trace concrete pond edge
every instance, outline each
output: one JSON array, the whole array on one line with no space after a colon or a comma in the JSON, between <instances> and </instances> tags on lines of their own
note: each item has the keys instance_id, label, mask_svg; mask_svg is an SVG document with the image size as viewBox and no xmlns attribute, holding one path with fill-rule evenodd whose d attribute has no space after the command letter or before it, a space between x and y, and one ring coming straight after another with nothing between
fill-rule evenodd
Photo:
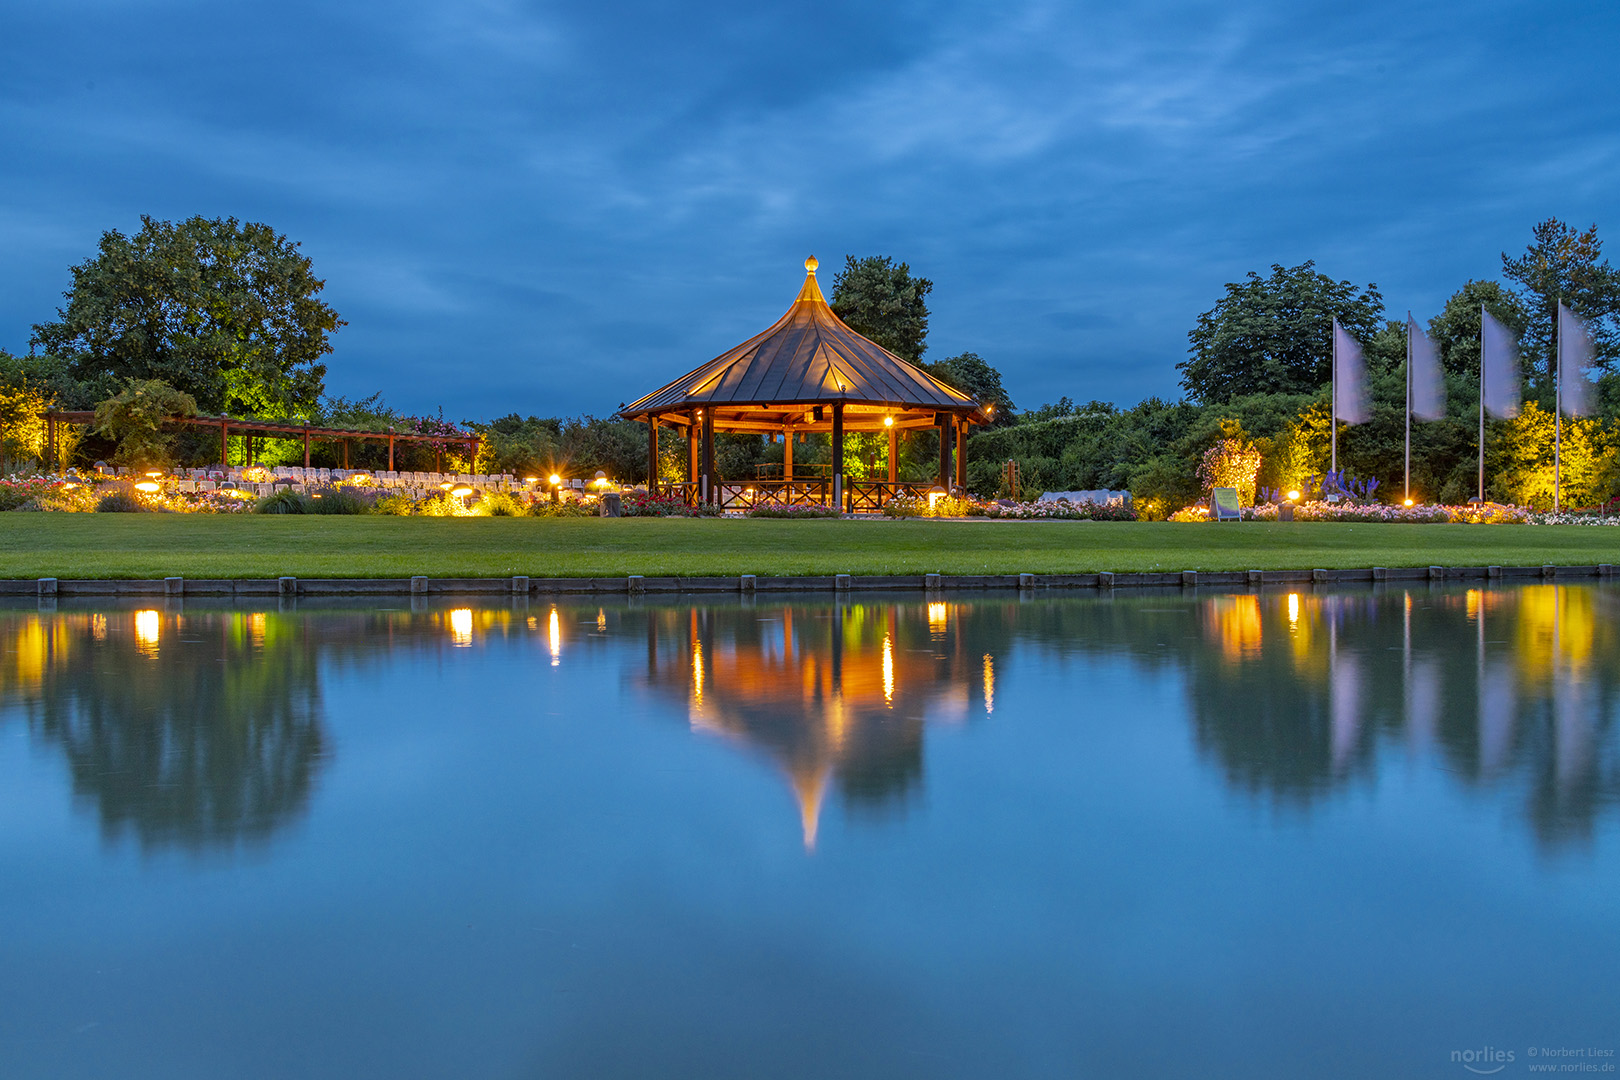
<instances>
[{"instance_id":1,"label":"concrete pond edge","mask_svg":"<svg viewBox=\"0 0 1620 1080\"><path fill-rule=\"evenodd\" d=\"M953 575L935 574L880 576L851 575L791 576L652 577L642 576L547 578L519 576L492 578L329 578L191 579L175 576L156 579L0 579L0 596L298 597L349 596L505 596L607 594L688 594L793 592L1047 590L1331 585L1394 582L1605 580L1613 578L1614 565L1548 566L1427 567L1338 569L1052 574Z\"/></svg>"}]
</instances>

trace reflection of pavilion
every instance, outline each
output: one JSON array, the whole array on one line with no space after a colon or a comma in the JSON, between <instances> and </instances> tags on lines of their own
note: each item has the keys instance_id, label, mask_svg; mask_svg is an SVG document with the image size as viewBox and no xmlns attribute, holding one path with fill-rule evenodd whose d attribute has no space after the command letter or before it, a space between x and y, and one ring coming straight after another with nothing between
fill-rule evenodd
<instances>
[{"instance_id":1,"label":"reflection of pavilion","mask_svg":"<svg viewBox=\"0 0 1620 1080\"><path fill-rule=\"evenodd\" d=\"M799 605L768 609L693 609L649 612L647 684L666 695L684 698L693 730L722 736L764 753L784 771L799 803L805 847L814 850L822 806L830 784L836 784L848 801L875 804L902 794L921 777L923 728L928 720L962 720L982 688L988 705L993 686L993 658L973 655L945 605L873 605L847 606Z\"/></svg>"}]
</instances>

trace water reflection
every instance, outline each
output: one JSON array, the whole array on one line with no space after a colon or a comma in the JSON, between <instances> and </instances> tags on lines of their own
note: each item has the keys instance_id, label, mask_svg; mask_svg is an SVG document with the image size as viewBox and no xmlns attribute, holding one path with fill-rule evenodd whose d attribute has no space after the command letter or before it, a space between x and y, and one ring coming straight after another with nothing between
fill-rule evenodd
<instances>
[{"instance_id":1,"label":"water reflection","mask_svg":"<svg viewBox=\"0 0 1620 1080\"><path fill-rule=\"evenodd\" d=\"M1186 728L1198 753L1232 792L1301 812L1401 765L1436 768L1463 791L1503 795L1546 846L1583 841L1620 798L1620 751L1613 731L1620 680L1620 593L1602 586L1550 584L1513 588L1184 593L846 602L815 598L784 603L548 604L421 610L161 610L0 612L1 675L7 715L23 715L37 741L62 753L76 794L94 806L106 836L133 835L141 845L201 849L265 839L304 813L328 753L320 675L335 664L370 665L414 699L434 675L409 663L421 648L465 659L499 646L508 676L567 664L580 648L625 676L636 691L677 710L697 736L718 738L771 764L796 802L805 847L814 850L829 797L856 814L903 810L923 786L927 728L977 718L1024 726L1030 701L1072 709L1078 723L1133 724L1134 716L1087 716L1084 685L1066 662L1076 656L1126 668L1146 687L1168 678L1186 687Z\"/></svg>"},{"instance_id":2,"label":"water reflection","mask_svg":"<svg viewBox=\"0 0 1620 1080\"><path fill-rule=\"evenodd\" d=\"M959 721L970 712L969 692L982 669L986 708L991 704L993 659L972 649L962 625L976 606L943 604L846 604L812 602L771 607L735 606L654 609L644 612L647 656L643 685L665 698L681 702L693 732L722 737L771 761L780 771L799 805L804 847L814 850L825 797L834 788L853 810L871 810L899 802L922 781L922 734L929 721Z\"/></svg>"},{"instance_id":3,"label":"water reflection","mask_svg":"<svg viewBox=\"0 0 1620 1080\"><path fill-rule=\"evenodd\" d=\"M1358 777L1371 779L1391 752L1444 768L1470 788L1521 783L1528 819L1542 840L1555 843L1588 836L1601 807L1614 805L1620 782L1612 730L1620 662L1616 647L1616 595L1595 586L1538 585L1519 588L1240 596L1203 599L1202 647L1186 649L1197 743L1218 764L1233 787L1303 806Z\"/></svg>"}]
</instances>

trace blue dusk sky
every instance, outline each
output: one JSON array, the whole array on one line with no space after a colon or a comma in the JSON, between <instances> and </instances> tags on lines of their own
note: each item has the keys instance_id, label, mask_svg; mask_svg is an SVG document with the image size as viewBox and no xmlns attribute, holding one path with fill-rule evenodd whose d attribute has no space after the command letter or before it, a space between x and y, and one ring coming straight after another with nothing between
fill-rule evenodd
<instances>
[{"instance_id":1,"label":"blue dusk sky","mask_svg":"<svg viewBox=\"0 0 1620 1080\"><path fill-rule=\"evenodd\" d=\"M1328 275L1381 286L1392 314L1430 315L1467 278L1497 276L1501 251L1521 251L1535 222L1552 215L1620 237L1620 95L1614 88L1620 4L1152 3L525 3L518 0L394 0L390 3L10 2L0 15L0 348L26 351L31 324L53 318L71 265L91 255L101 231L197 214L264 221L302 244L348 325L335 336L327 390L459 418L608 412L761 330L791 303L806 254L820 257L826 286L845 255L890 254L934 281L928 360L972 349L999 367L1020 408L1067 396L1131 404L1150 393L1175 398L1188 328L1244 272L1311 259Z\"/></svg>"}]
</instances>

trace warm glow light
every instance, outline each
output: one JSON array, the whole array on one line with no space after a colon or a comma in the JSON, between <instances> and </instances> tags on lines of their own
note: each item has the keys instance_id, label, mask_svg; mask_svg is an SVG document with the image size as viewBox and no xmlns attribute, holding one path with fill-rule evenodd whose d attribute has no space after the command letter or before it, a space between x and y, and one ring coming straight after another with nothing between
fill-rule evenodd
<instances>
[{"instance_id":1,"label":"warm glow light","mask_svg":"<svg viewBox=\"0 0 1620 1080\"><path fill-rule=\"evenodd\" d=\"M548 624L548 635L552 666L558 666L560 662L560 650L561 644L560 621L557 610L552 608L549 615Z\"/></svg>"},{"instance_id":2,"label":"warm glow light","mask_svg":"<svg viewBox=\"0 0 1620 1080\"><path fill-rule=\"evenodd\" d=\"M701 708L703 691L704 669L701 641L693 641L693 657L692 664L694 697L696 706Z\"/></svg>"},{"instance_id":3,"label":"warm glow light","mask_svg":"<svg viewBox=\"0 0 1620 1080\"><path fill-rule=\"evenodd\" d=\"M449 620L452 642L455 647L470 647L472 642L473 626L473 614L471 609L455 609L450 612Z\"/></svg>"},{"instance_id":4,"label":"warm glow light","mask_svg":"<svg viewBox=\"0 0 1620 1080\"><path fill-rule=\"evenodd\" d=\"M982 670L984 703L987 714L993 713L994 701L994 671L992 655L987 653L983 657L983 666Z\"/></svg>"},{"instance_id":5,"label":"warm glow light","mask_svg":"<svg viewBox=\"0 0 1620 1080\"><path fill-rule=\"evenodd\" d=\"M1414 500L1408 498L1403 501L1405 506L1409 507L1414 505Z\"/></svg>"},{"instance_id":6,"label":"warm glow light","mask_svg":"<svg viewBox=\"0 0 1620 1080\"><path fill-rule=\"evenodd\" d=\"M885 702L890 709L893 705L894 685L894 662L892 642L890 635L885 635L882 648L882 672Z\"/></svg>"},{"instance_id":7,"label":"warm glow light","mask_svg":"<svg viewBox=\"0 0 1620 1080\"><path fill-rule=\"evenodd\" d=\"M449 490L453 486L451 482L443 482L439 485L442 490Z\"/></svg>"},{"instance_id":8,"label":"warm glow light","mask_svg":"<svg viewBox=\"0 0 1620 1080\"><path fill-rule=\"evenodd\" d=\"M942 634L946 630L947 620L947 605L942 602L928 603L927 610L930 632L936 634Z\"/></svg>"},{"instance_id":9,"label":"warm glow light","mask_svg":"<svg viewBox=\"0 0 1620 1080\"><path fill-rule=\"evenodd\" d=\"M148 480L139 482L134 485L137 490L148 493L155 493L161 489L161 485L155 481Z\"/></svg>"},{"instance_id":10,"label":"warm glow light","mask_svg":"<svg viewBox=\"0 0 1620 1080\"><path fill-rule=\"evenodd\" d=\"M108 630L107 618L105 614L93 614L91 618L91 630L93 641L106 641Z\"/></svg>"},{"instance_id":11,"label":"warm glow light","mask_svg":"<svg viewBox=\"0 0 1620 1080\"><path fill-rule=\"evenodd\" d=\"M163 474L161 470L149 470L144 474L150 478L160 478Z\"/></svg>"},{"instance_id":12,"label":"warm glow light","mask_svg":"<svg viewBox=\"0 0 1620 1080\"><path fill-rule=\"evenodd\" d=\"M607 628L607 622L605 614L605 610L599 608L596 623L598 632L605 632Z\"/></svg>"},{"instance_id":13,"label":"warm glow light","mask_svg":"<svg viewBox=\"0 0 1620 1080\"><path fill-rule=\"evenodd\" d=\"M554 486L559 485L562 479L558 474L552 473L549 478L549 483Z\"/></svg>"},{"instance_id":14,"label":"warm glow light","mask_svg":"<svg viewBox=\"0 0 1620 1080\"><path fill-rule=\"evenodd\" d=\"M161 617L157 610L142 610L136 612L134 618L134 626L138 649L148 655L156 655L160 635Z\"/></svg>"},{"instance_id":15,"label":"warm glow light","mask_svg":"<svg viewBox=\"0 0 1620 1080\"><path fill-rule=\"evenodd\" d=\"M932 513L938 500L945 496L946 492L935 490L928 492L929 510Z\"/></svg>"},{"instance_id":16,"label":"warm glow light","mask_svg":"<svg viewBox=\"0 0 1620 1080\"><path fill-rule=\"evenodd\" d=\"M892 427L894 424L894 418L891 416L886 416L884 419L884 423L885 427Z\"/></svg>"},{"instance_id":17,"label":"warm glow light","mask_svg":"<svg viewBox=\"0 0 1620 1080\"><path fill-rule=\"evenodd\" d=\"M249 615L249 638L251 646L255 648L262 648L266 639L267 619L265 613L257 612Z\"/></svg>"},{"instance_id":18,"label":"warm glow light","mask_svg":"<svg viewBox=\"0 0 1620 1080\"><path fill-rule=\"evenodd\" d=\"M472 494L474 489L464 484L452 489L451 494L457 497L465 497Z\"/></svg>"},{"instance_id":19,"label":"warm glow light","mask_svg":"<svg viewBox=\"0 0 1620 1080\"><path fill-rule=\"evenodd\" d=\"M1287 493L1287 497L1289 501L1299 501L1301 494L1298 490L1292 490Z\"/></svg>"},{"instance_id":20,"label":"warm glow light","mask_svg":"<svg viewBox=\"0 0 1620 1080\"><path fill-rule=\"evenodd\" d=\"M1300 611L1300 596L1296 593L1290 593L1287 598L1287 604L1288 618L1291 628L1298 623Z\"/></svg>"},{"instance_id":21,"label":"warm glow light","mask_svg":"<svg viewBox=\"0 0 1620 1080\"><path fill-rule=\"evenodd\" d=\"M71 482L65 482L63 486L65 490L73 490L79 486L77 483Z\"/></svg>"},{"instance_id":22,"label":"warm glow light","mask_svg":"<svg viewBox=\"0 0 1620 1080\"><path fill-rule=\"evenodd\" d=\"M527 476L523 478L523 482L527 484L539 483L540 478L536 476Z\"/></svg>"}]
</instances>

